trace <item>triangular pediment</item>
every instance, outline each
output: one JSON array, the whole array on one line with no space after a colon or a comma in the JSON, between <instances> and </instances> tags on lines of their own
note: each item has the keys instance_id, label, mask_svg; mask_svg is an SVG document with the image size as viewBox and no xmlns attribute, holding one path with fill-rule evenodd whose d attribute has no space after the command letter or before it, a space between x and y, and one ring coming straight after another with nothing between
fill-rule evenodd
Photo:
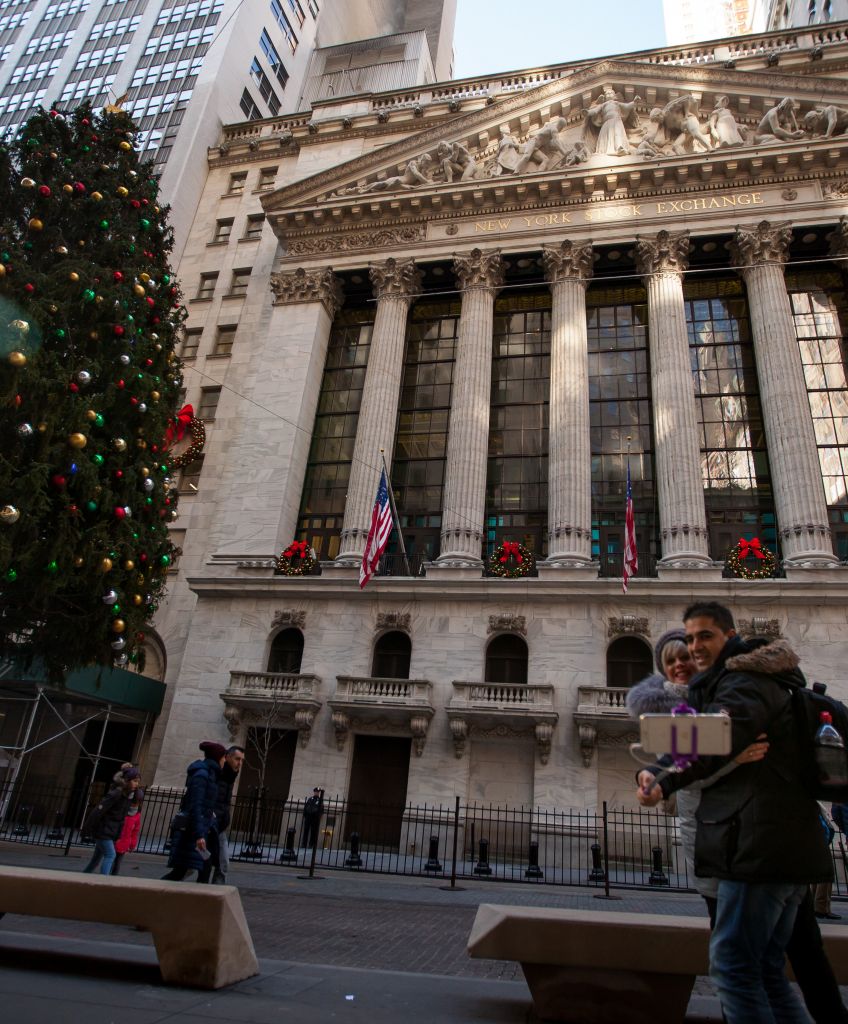
<instances>
[{"instance_id":1,"label":"triangular pediment","mask_svg":"<svg viewBox=\"0 0 848 1024\"><path fill-rule=\"evenodd\" d=\"M744 71L714 65L681 67L605 59L534 88L489 97L486 105L409 134L381 148L280 189L264 198L263 205L281 240L301 230L319 231L351 224L404 222L450 210L493 211L528 201L543 203L555 197L627 196L680 184L786 173L787 169L848 167L848 84L839 78L800 72Z\"/></svg>"}]
</instances>

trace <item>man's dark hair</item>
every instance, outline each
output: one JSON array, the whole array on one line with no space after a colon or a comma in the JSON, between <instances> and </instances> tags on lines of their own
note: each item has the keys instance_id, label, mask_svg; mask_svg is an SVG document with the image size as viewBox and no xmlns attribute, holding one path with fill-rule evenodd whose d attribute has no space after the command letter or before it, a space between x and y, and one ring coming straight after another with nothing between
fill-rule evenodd
<instances>
[{"instance_id":1,"label":"man's dark hair","mask_svg":"<svg viewBox=\"0 0 848 1024\"><path fill-rule=\"evenodd\" d=\"M234 745L227 748L226 753L228 756L234 753L238 752L245 753L245 748L237 745Z\"/></svg>"},{"instance_id":2,"label":"man's dark hair","mask_svg":"<svg viewBox=\"0 0 848 1024\"><path fill-rule=\"evenodd\" d=\"M718 627L725 633L736 629L732 613L726 606L714 601L696 602L685 609L682 617L684 622L695 617L710 617Z\"/></svg>"}]
</instances>

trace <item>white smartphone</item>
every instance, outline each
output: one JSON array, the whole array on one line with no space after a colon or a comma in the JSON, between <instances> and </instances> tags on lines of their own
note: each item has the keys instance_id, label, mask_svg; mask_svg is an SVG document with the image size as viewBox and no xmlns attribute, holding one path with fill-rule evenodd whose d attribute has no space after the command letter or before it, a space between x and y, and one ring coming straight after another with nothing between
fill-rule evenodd
<instances>
[{"instance_id":1,"label":"white smartphone","mask_svg":"<svg viewBox=\"0 0 848 1024\"><path fill-rule=\"evenodd\" d=\"M669 754L676 756L723 755L731 752L731 721L728 715L718 713L691 715L649 714L640 715L640 745L646 751L658 754Z\"/></svg>"}]
</instances>

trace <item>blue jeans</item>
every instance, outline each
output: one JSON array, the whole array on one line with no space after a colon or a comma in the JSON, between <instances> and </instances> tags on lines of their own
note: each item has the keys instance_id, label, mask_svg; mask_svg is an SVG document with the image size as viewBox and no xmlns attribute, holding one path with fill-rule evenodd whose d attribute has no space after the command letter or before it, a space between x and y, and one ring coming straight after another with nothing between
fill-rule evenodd
<instances>
[{"instance_id":1,"label":"blue jeans","mask_svg":"<svg viewBox=\"0 0 848 1024\"><path fill-rule=\"evenodd\" d=\"M95 842L95 847L91 859L84 869L84 873L93 873L98 864L102 861L100 872L103 876L111 874L113 864L116 857L116 853L114 841L110 839L97 839Z\"/></svg>"},{"instance_id":2,"label":"blue jeans","mask_svg":"<svg viewBox=\"0 0 848 1024\"><path fill-rule=\"evenodd\" d=\"M785 976L785 950L791 936L798 907L805 894L806 886L780 883L751 883L721 880L719 884L716 920L710 943L710 974L717 987L727 1024L809 1024L809 1018Z\"/></svg>"}]
</instances>

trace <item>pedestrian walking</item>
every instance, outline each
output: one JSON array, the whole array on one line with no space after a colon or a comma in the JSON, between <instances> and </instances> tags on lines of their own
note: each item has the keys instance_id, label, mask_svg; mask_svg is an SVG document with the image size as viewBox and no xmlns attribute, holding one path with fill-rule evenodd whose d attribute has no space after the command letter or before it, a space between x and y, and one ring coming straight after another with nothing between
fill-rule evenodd
<instances>
[{"instance_id":1,"label":"pedestrian walking","mask_svg":"<svg viewBox=\"0 0 848 1024\"><path fill-rule=\"evenodd\" d=\"M119 875L123 858L127 853L132 852L137 848L140 833L141 821L141 810L145 791L138 787L131 795L129 807L125 818L120 836L115 842L115 848L116 854L111 873L113 875Z\"/></svg>"},{"instance_id":2,"label":"pedestrian walking","mask_svg":"<svg viewBox=\"0 0 848 1024\"><path fill-rule=\"evenodd\" d=\"M316 846L320 822L323 811L323 804L324 790L318 787L314 787L312 796L306 800L303 813L302 845L307 848Z\"/></svg>"},{"instance_id":3,"label":"pedestrian walking","mask_svg":"<svg viewBox=\"0 0 848 1024\"><path fill-rule=\"evenodd\" d=\"M126 815L130 805L130 796L139 786L139 770L134 767L129 767L120 772L118 784L114 782L108 792L89 814L83 828L95 841L95 847L91 859L82 871L92 874L99 865L101 874L107 875L111 873L116 854L115 841L120 837Z\"/></svg>"},{"instance_id":4,"label":"pedestrian walking","mask_svg":"<svg viewBox=\"0 0 848 1024\"><path fill-rule=\"evenodd\" d=\"M197 870L197 882L207 883L217 863L218 849L215 812L218 796L218 787L227 749L221 744L214 741L205 741L199 745L204 757L191 763L187 770L186 787L177 819L181 819L181 825L173 832L168 865L170 870L162 880L182 881L190 871Z\"/></svg>"},{"instance_id":5,"label":"pedestrian walking","mask_svg":"<svg viewBox=\"0 0 848 1024\"><path fill-rule=\"evenodd\" d=\"M211 880L212 884L226 884L229 862L228 828L231 822L231 805L233 788L245 759L244 747L231 746L227 749L218 786L218 796L215 810L218 845L217 863L213 870Z\"/></svg>"}]
</instances>

